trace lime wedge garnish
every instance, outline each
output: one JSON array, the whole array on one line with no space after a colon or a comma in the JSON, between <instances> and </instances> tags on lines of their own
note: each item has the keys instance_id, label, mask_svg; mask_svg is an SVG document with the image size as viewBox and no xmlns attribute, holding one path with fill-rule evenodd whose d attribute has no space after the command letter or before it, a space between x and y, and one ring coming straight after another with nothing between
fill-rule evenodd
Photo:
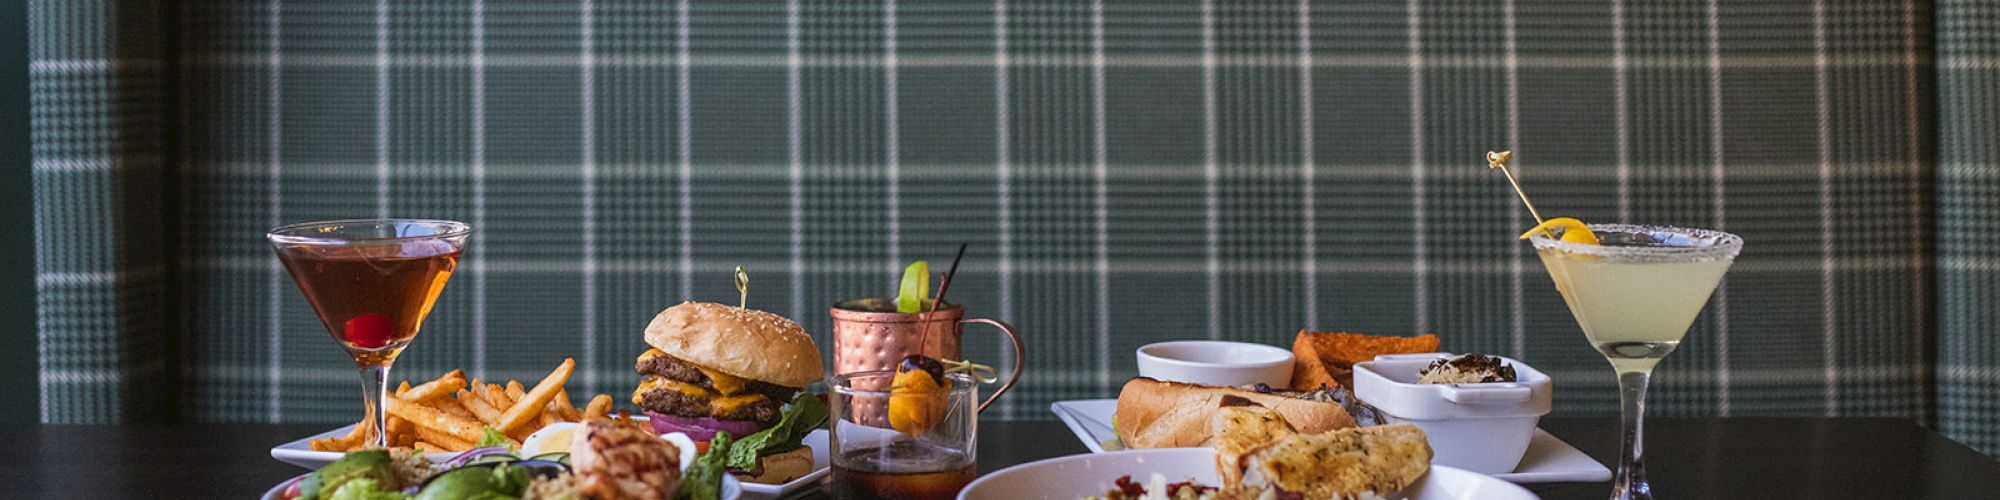
<instances>
[{"instance_id":1,"label":"lime wedge garnish","mask_svg":"<svg viewBox=\"0 0 2000 500\"><path fill-rule=\"evenodd\" d=\"M922 311L922 302L929 292L929 277L927 261L918 261L911 264L905 269L901 279L899 294L897 298L897 310L901 313L914 313Z\"/></svg>"}]
</instances>

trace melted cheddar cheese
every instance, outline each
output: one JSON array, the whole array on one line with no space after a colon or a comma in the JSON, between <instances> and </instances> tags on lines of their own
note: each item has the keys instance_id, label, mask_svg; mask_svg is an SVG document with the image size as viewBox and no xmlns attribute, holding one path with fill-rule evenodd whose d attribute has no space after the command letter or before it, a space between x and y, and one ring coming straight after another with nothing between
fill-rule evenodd
<instances>
[{"instance_id":1,"label":"melted cheddar cheese","mask_svg":"<svg viewBox=\"0 0 2000 500\"><path fill-rule=\"evenodd\" d=\"M691 365L705 374L710 380L713 387L722 395L727 396L739 393L748 385L748 381L742 378L727 374L697 365Z\"/></svg>"},{"instance_id":2,"label":"melted cheddar cheese","mask_svg":"<svg viewBox=\"0 0 2000 500\"><path fill-rule=\"evenodd\" d=\"M748 380L691 363L687 363L706 375L716 389L712 390L655 375L645 375L633 392L631 398L633 404L641 404L645 393L661 388L668 388L692 396L705 397L709 399L711 413L721 415L732 413L744 406L766 399L762 394L740 394L748 385ZM656 349L650 349L639 356L638 361L642 364L650 358L667 355Z\"/></svg>"}]
</instances>

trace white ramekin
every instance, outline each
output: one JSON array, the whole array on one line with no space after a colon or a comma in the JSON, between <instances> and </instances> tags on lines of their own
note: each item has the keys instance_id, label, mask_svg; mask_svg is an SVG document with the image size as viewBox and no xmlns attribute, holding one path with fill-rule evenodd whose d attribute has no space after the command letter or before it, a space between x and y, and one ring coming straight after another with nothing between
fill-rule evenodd
<instances>
[{"instance_id":1,"label":"white ramekin","mask_svg":"<svg viewBox=\"0 0 2000 500\"><path fill-rule=\"evenodd\" d=\"M1489 474L1513 472L1534 434L1539 418L1551 410L1552 384L1548 376L1519 361L1503 357L1499 357L1516 371L1517 381L1510 383L1442 384L1419 384L1419 372L1434 360L1451 357L1450 353L1380 355L1375 360L1354 364L1354 390L1356 397L1378 409L1389 422L1408 422L1424 430L1433 449L1433 463Z\"/></svg>"}]
</instances>

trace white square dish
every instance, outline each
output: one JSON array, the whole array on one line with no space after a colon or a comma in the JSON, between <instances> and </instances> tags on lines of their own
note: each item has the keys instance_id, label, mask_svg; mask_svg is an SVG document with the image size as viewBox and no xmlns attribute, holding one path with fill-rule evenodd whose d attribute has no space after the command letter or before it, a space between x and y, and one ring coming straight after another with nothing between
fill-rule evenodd
<instances>
[{"instance_id":1,"label":"white square dish","mask_svg":"<svg viewBox=\"0 0 2000 500\"><path fill-rule=\"evenodd\" d=\"M1490 475L1497 478L1518 484L1556 482L1597 482L1608 481L1612 474L1608 468L1569 444L1543 430L1536 429L1526 452L1513 472ZM1115 399L1056 401L1050 408L1094 454L1123 449L1111 424L1117 403Z\"/></svg>"}]
</instances>

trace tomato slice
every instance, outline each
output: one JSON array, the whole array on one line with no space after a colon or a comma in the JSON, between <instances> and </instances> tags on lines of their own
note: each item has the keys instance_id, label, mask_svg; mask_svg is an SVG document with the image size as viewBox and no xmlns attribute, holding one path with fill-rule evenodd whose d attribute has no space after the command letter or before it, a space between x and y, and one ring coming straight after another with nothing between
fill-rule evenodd
<instances>
[{"instance_id":1,"label":"tomato slice","mask_svg":"<svg viewBox=\"0 0 2000 500\"><path fill-rule=\"evenodd\" d=\"M280 493L278 496L281 500L291 500L302 496L301 486L303 482L303 477L293 479Z\"/></svg>"}]
</instances>

